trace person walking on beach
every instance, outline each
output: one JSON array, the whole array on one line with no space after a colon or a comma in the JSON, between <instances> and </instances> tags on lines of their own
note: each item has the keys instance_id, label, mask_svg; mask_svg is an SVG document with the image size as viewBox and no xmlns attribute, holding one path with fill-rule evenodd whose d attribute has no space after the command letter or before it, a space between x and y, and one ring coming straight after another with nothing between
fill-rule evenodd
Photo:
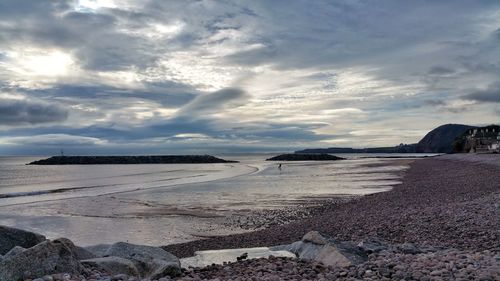
<instances>
[{"instance_id":1,"label":"person walking on beach","mask_svg":"<svg viewBox=\"0 0 500 281\"><path fill-rule=\"evenodd\" d=\"M281 162L278 166L278 168L281 172L282 168L282 166Z\"/></svg>"}]
</instances>

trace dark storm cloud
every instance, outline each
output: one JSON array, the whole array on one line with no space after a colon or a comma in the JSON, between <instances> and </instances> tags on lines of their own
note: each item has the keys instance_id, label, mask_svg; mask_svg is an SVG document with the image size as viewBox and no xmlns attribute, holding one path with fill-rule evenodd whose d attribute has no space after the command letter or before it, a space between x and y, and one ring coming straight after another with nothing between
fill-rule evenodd
<instances>
[{"instance_id":1,"label":"dark storm cloud","mask_svg":"<svg viewBox=\"0 0 500 281\"><path fill-rule=\"evenodd\" d=\"M473 100L479 102L483 102L500 103L500 83L496 83L488 88L489 89L477 91L463 96L463 99L468 100Z\"/></svg>"},{"instance_id":2,"label":"dark storm cloud","mask_svg":"<svg viewBox=\"0 0 500 281\"><path fill-rule=\"evenodd\" d=\"M20 100L0 98L0 125L15 125L36 124L56 122L60 122L66 120L68 116L68 111L60 105L47 103L39 101Z\"/></svg>"}]
</instances>

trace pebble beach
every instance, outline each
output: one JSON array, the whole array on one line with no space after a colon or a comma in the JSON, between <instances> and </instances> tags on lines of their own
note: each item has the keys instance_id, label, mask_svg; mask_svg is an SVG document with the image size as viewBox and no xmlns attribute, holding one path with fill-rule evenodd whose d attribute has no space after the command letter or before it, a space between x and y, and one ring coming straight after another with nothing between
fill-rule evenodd
<instances>
[{"instance_id":1,"label":"pebble beach","mask_svg":"<svg viewBox=\"0 0 500 281\"><path fill-rule=\"evenodd\" d=\"M424 248L433 250L425 252L419 250L413 253L386 251L371 255L366 263L348 268L329 268L282 258L254 260L200 269L193 269L185 273L184 280L218 279L223 280L248 280L252 275L262 280L332 280L336 279L357 280L498 280L500 276L500 164L500 155L446 155L413 162L403 178L403 183L386 192L369 195L345 203L318 207L320 211L305 219L255 232L208 239L163 247L178 256L191 256L195 251L209 249L238 248L285 244L300 240L303 234L312 230L316 230L342 241L358 241L368 237L377 237L393 244L412 244L418 249ZM287 268L279 264L284 264L298 271L274 270Z\"/></svg>"},{"instance_id":2,"label":"pebble beach","mask_svg":"<svg viewBox=\"0 0 500 281\"><path fill-rule=\"evenodd\" d=\"M193 256L196 251L207 250L287 245L302 239L305 233L315 231L336 241L347 241L352 244L371 249L363 262L344 266L329 266L317 261L307 261L295 258L271 256L267 258L247 259L202 267L183 268L179 276L154 279L159 281L176 280L398 280L500 280L500 167L500 155L445 155L413 161L404 176L401 184L397 185L390 191L341 200L326 200L317 206L311 207L294 221L281 211L268 214L267 219L276 215L276 223L266 223L265 228L248 233L209 238L186 243L163 246L163 249L181 258ZM40 277L37 281L63 281L80 280L103 281L121 280L136 281L141 278L124 274L109 274L96 268L90 268L88 274L81 275L59 274Z\"/></svg>"}]
</instances>

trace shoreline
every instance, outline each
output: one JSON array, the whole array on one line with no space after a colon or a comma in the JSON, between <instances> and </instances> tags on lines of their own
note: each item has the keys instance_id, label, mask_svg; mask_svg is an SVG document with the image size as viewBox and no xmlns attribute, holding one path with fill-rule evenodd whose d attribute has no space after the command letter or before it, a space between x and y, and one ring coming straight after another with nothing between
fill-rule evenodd
<instances>
[{"instance_id":1,"label":"shoreline","mask_svg":"<svg viewBox=\"0 0 500 281\"><path fill-rule=\"evenodd\" d=\"M161 248L120 242L110 245L99 245L83 248L76 246L66 238L33 243L25 248L12 248L4 257L0 257L0 267L6 268L5 276L18 276L22 273L37 278L48 272L41 280L74 281L94 280L99 281L119 280L126 281L152 280L157 281L180 280L404 280L500 280L500 207L500 158L496 156L447 155L442 157L412 162L400 184L387 191L310 207L311 211L304 218L280 226L279 222L261 230L238 234L214 237L190 242L165 246ZM55 254L63 263L66 258L75 260L71 265L61 264L62 268L55 273L52 269L30 272L24 269L39 266L25 261L34 257L35 264L42 266L52 266L45 258L45 251L52 251L60 247L65 248ZM190 256L196 251L223 249L227 251L207 251L189 259L178 259ZM6 228L7 232L18 232L46 239L42 235ZM269 251L259 255L255 251ZM145 260L136 257L150 256ZM234 256L226 256L232 250ZM151 262L153 256L160 258ZM281 213L270 218L281 217ZM290 212L286 209L279 212Z\"/></svg>"},{"instance_id":2,"label":"shoreline","mask_svg":"<svg viewBox=\"0 0 500 281\"><path fill-rule=\"evenodd\" d=\"M474 162L463 160L465 155L456 156L447 155L417 160L410 164L410 169L406 171L401 184L394 186L390 191L372 194L345 203L315 207L311 217L281 225L275 225L265 229L240 234L216 237L184 243L161 246L166 250L180 257L192 256L195 251L280 245L300 240L305 233L316 230L343 241L358 241L369 236L376 236L394 243L412 242L417 244L452 247L462 250L488 250L500 247L498 228L500 223L492 220L483 220L483 224L477 224L480 218L472 213L490 212L487 215L498 214L498 210L482 210L495 198L484 198L499 192L500 188L500 174L497 166L487 162L500 161L500 156L474 156ZM483 157L489 158L486 162L478 161ZM464 231L471 234L464 236ZM470 210L468 214L463 209Z\"/></svg>"}]
</instances>

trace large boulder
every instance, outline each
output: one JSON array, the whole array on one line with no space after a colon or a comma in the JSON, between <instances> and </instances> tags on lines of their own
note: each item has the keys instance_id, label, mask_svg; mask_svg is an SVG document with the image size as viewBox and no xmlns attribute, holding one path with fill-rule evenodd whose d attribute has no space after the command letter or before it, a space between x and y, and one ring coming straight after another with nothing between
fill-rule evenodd
<instances>
[{"instance_id":1,"label":"large boulder","mask_svg":"<svg viewBox=\"0 0 500 281\"><path fill-rule=\"evenodd\" d=\"M5 254L3 258L6 259L14 256L25 251L26 249L24 248L19 246L15 246L15 247L11 249L8 253Z\"/></svg>"},{"instance_id":2,"label":"large boulder","mask_svg":"<svg viewBox=\"0 0 500 281\"><path fill-rule=\"evenodd\" d=\"M79 274L86 271L82 264L79 262L77 254L75 252L76 246L68 239L61 238L51 241L45 241L35 246L7 258L0 262L0 280L4 281L14 281L28 279L32 279L41 276L63 272L73 274Z\"/></svg>"},{"instance_id":3,"label":"large boulder","mask_svg":"<svg viewBox=\"0 0 500 281\"><path fill-rule=\"evenodd\" d=\"M316 231L312 231L303 236L302 240L294 243L288 246L287 250L295 254L300 259L308 261L313 261L322 263L327 266L340 266L344 267L359 264L365 262L367 259L367 254L356 245L350 242L339 242Z\"/></svg>"},{"instance_id":4,"label":"large boulder","mask_svg":"<svg viewBox=\"0 0 500 281\"><path fill-rule=\"evenodd\" d=\"M131 260L126 259L119 257L112 256L110 257L103 257L85 260L81 261L84 266L91 268L95 268L104 271L110 275L125 274L132 276L139 276L140 274L135 265Z\"/></svg>"},{"instance_id":5,"label":"large boulder","mask_svg":"<svg viewBox=\"0 0 500 281\"><path fill-rule=\"evenodd\" d=\"M4 255L17 245L24 248L29 248L34 246L46 240L45 236L36 233L14 228L9 227L5 226L0 226L0 255Z\"/></svg>"},{"instance_id":6,"label":"large boulder","mask_svg":"<svg viewBox=\"0 0 500 281\"><path fill-rule=\"evenodd\" d=\"M97 257L103 257L105 256L107 251L110 247L112 245L106 244L99 244L97 245L96 245L84 247L84 249L90 252L96 256Z\"/></svg>"},{"instance_id":7,"label":"large boulder","mask_svg":"<svg viewBox=\"0 0 500 281\"><path fill-rule=\"evenodd\" d=\"M112 256L127 259L132 261L143 278L157 279L162 277L169 276L171 277L180 275L181 269L180 262L178 258L163 249L157 247L138 245L123 242L119 242L110 246L110 247L106 252L105 256Z\"/></svg>"}]
</instances>

